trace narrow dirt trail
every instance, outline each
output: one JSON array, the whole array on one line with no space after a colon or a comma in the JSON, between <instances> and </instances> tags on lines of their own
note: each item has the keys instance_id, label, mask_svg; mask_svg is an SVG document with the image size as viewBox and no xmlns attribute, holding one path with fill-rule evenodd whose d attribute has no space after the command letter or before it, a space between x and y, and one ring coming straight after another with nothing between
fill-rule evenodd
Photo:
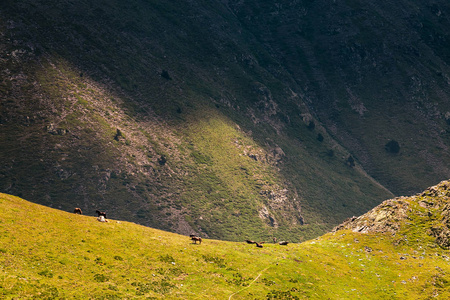
<instances>
[{"instance_id":1,"label":"narrow dirt trail","mask_svg":"<svg viewBox=\"0 0 450 300\"><path fill-rule=\"evenodd\" d=\"M272 266L270 264L269 266L262 270L258 275L249 285L234 293L229 296L228 300L231 300L233 296L250 287L251 287L252 284L257 281L260 276L270 267Z\"/></svg>"}]
</instances>

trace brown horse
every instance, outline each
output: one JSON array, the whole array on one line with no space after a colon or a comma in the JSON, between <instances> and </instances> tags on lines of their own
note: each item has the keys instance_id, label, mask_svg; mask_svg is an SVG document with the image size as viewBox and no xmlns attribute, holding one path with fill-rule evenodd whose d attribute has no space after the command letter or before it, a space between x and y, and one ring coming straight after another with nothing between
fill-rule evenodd
<instances>
[{"instance_id":1,"label":"brown horse","mask_svg":"<svg viewBox=\"0 0 450 300\"><path fill-rule=\"evenodd\" d=\"M200 245L202 241L202 238L198 236L191 234L190 236L191 240L193 240L196 245L197 241L198 241Z\"/></svg>"},{"instance_id":2,"label":"brown horse","mask_svg":"<svg viewBox=\"0 0 450 300\"><path fill-rule=\"evenodd\" d=\"M75 208L74 211L75 214L80 214L81 215L82 214L82 210L79 208Z\"/></svg>"}]
</instances>

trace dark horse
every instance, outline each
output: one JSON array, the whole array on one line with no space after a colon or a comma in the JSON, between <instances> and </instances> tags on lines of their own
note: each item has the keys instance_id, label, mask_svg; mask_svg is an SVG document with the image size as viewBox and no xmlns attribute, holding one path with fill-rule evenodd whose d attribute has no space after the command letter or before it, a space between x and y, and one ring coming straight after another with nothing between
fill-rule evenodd
<instances>
[{"instance_id":1,"label":"dark horse","mask_svg":"<svg viewBox=\"0 0 450 300\"><path fill-rule=\"evenodd\" d=\"M96 210L96 212L98 215L98 217L103 216L104 216L105 220L106 218L106 212L102 212L98 210Z\"/></svg>"}]
</instances>

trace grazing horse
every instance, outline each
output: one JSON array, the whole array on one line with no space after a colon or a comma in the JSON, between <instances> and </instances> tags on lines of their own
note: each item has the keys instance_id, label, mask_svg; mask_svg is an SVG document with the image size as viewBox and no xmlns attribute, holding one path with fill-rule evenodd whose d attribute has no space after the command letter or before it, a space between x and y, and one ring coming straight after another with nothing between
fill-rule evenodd
<instances>
[{"instance_id":1,"label":"grazing horse","mask_svg":"<svg viewBox=\"0 0 450 300\"><path fill-rule=\"evenodd\" d=\"M98 217L103 216L106 220L106 212L102 212L98 210L96 210L96 212L98 215Z\"/></svg>"},{"instance_id":2,"label":"grazing horse","mask_svg":"<svg viewBox=\"0 0 450 300\"><path fill-rule=\"evenodd\" d=\"M74 211L75 214L80 214L81 215L82 214L82 210L79 208L75 208Z\"/></svg>"},{"instance_id":3,"label":"grazing horse","mask_svg":"<svg viewBox=\"0 0 450 300\"><path fill-rule=\"evenodd\" d=\"M281 241L280 240L279 245L286 245L289 243L286 241Z\"/></svg>"},{"instance_id":4,"label":"grazing horse","mask_svg":"<svg viewBox=\"0 0 450 300\"><path fill-rule=\"evenodd\" d=\"M193 240L195 244L196 244L198 240L200 245L202 241L202 238L198 236L191 234L190 236L191 240Z\"/></svg>"},{"instance_id":5,"label":"grazing horse","mask_svg":"<svg viewBox=\"0 0 450 300\"><path fill-rule=\"evenodd\" d=\"M258 242L260 243L256 242L255 241L256 247L261 248L262 248L262 244L266 243L264 242Z\"/></svg>"}]
</instances>

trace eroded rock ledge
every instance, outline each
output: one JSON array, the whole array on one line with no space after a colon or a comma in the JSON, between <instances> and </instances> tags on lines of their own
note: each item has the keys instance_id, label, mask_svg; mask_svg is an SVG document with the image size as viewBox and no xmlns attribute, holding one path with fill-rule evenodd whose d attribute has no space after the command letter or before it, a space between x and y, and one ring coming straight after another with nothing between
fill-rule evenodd
<instances>
[{"instance_id":1,"label":"eroded rock ledge","mask_svg":"<svg viewBox=\"0 0 450 300\"><path fill-rule=\"evenodd\" d=\"M358 217L351 217L333 229L333 233L340 230L351 230L355 232L366 233L390 233L394 235L400 230L409 226L414 226L413 220L417 217L422 220L426 220L429 235L436 238L436 242L441 248L450 249L450 181L447 180L427 189L422 193L409 197L399 197L385 201L367 213Z\"/></svg>"}]
</instances>

